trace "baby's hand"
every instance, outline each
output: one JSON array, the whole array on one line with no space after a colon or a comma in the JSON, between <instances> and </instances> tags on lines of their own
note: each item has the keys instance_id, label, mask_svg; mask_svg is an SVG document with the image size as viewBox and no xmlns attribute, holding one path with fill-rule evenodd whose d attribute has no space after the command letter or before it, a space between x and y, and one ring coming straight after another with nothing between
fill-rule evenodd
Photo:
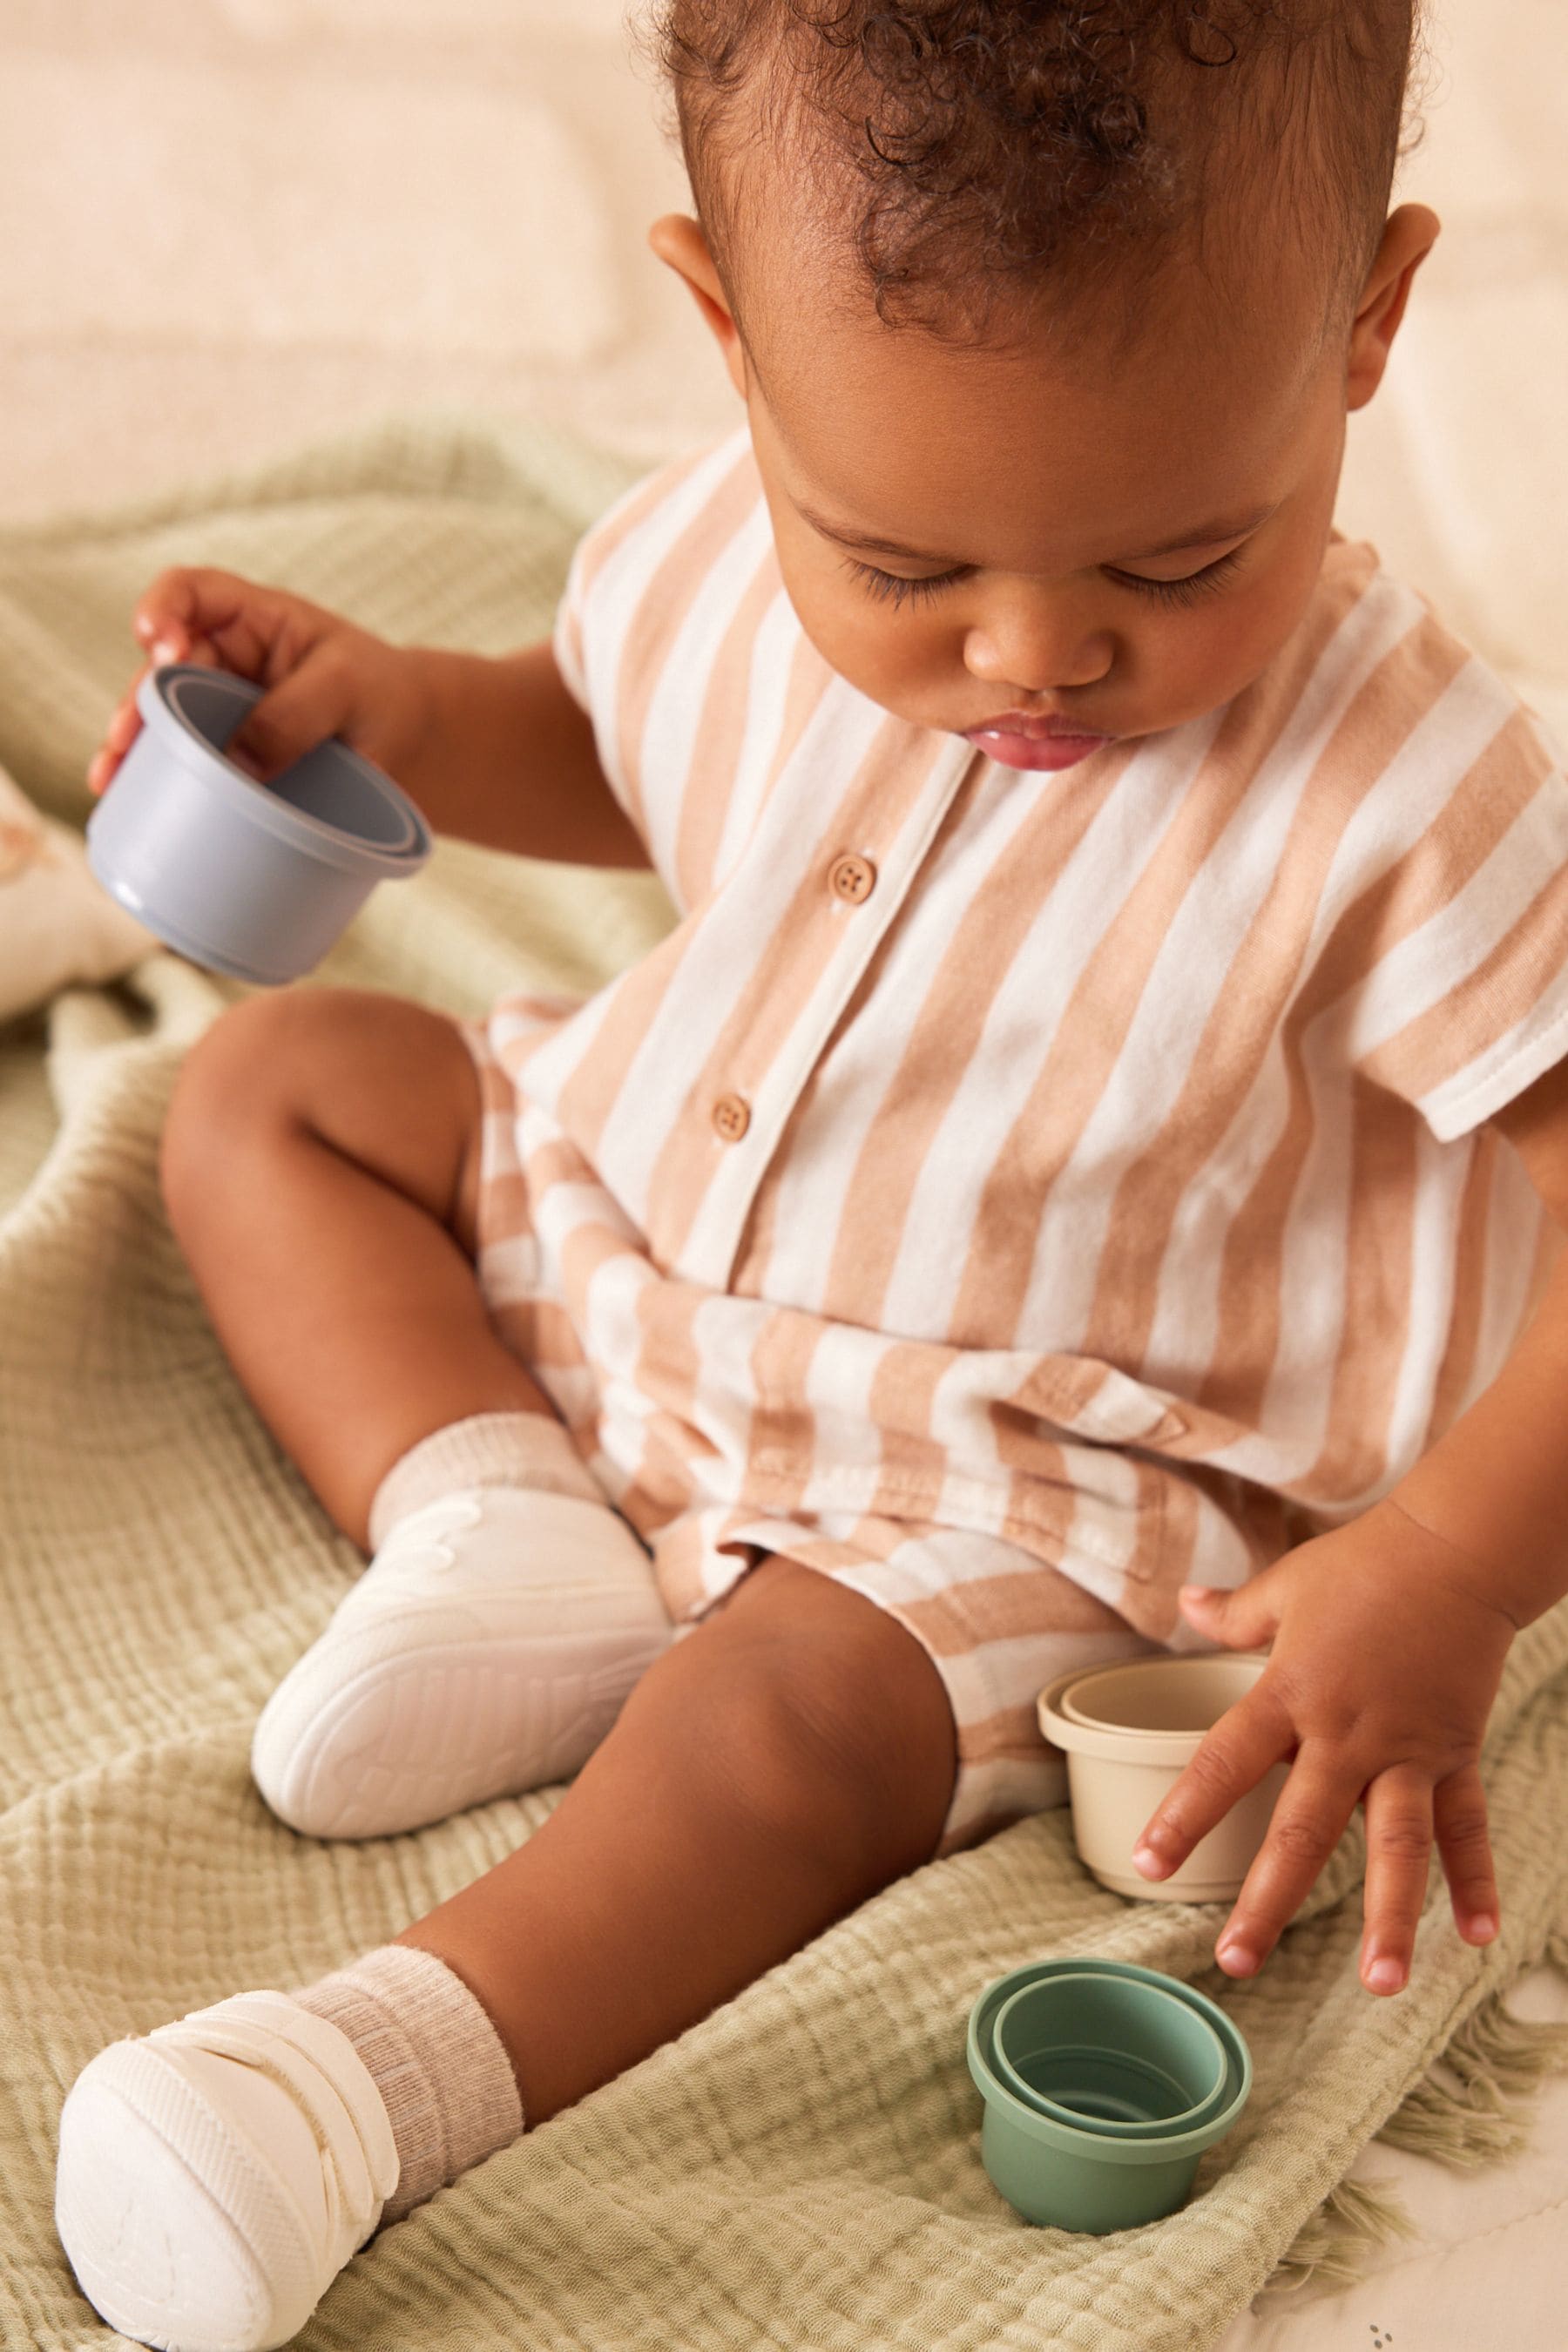
<instances>
[{"instance_id":1,"label":"baby's hand","mask_svg":"<svg viewBox=\"0 0 1568 2352\"><path fill-rule=\"evenodd\" d=\"M408 654L303 598L212 568L179 567L158 574L136 604L132 625L148 656L108 722L102 743L89 765L86 781L96 794L106 789L141 729L136 692L149 670L180 661L220 668L261 683L267 689L227 749L227 757L264 782L326 737L336 734L395 775L426 717L417 667Z\"/></svg>"},{"instance_id":2,"label":"baby's hand","mask_svg":"<svg viewBox=\"0 0 1568 2352\"><path fill-rule=\"evenodd\" d=\"M1251 1693L1219 1719L1147 1826L1135 1858L1146 1876L1164 1877L1278 1760L1294 1759L1268 1830L1216 1948L1220 1965L1237 1978L1255 1973L1315 1881L1360 1801L1364 1805L1367 1843L1362 1981L1373 1993L1394 1993L1406 1983L1435 1836L1460 1934L1479 1945L1497 1934L1499 1906L1478 1758L1515 1624L1487 1594L1485 1572L1386 1501L1346 1527L1300 1546L1235 1592L1184 1587L1183 1611L1203 1633L1239 1650L1273 1646L1268 1663Z\"/></svg>"}]
</instances>

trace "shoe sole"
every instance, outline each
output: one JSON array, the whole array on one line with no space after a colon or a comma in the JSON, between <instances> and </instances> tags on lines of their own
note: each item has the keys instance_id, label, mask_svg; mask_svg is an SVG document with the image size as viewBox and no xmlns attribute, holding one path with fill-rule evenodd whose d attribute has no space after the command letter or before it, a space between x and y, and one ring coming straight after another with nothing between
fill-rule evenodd
<instances>
[{"instance_id":1,"label":"shoe sole","mask_svg":"<svg viewBox=\"0 0 1568 2352\"><path fill-rule=\"evenodd\" d=\"M575 1773L611 1728L633 1686L668 1643L668 1633L629 1653L623 1634L610 1660L583 1667L584 1636L534 1633L512 1643L482 1637L372 1657L357 1668L334 1657L332 1681L323 1691L312 1652L276 1692L258 1722L252 1753L252 1774L272 1811L301 1833L326 1838L365 1838L403 1833L480 1804L566 1779Z\"/></svg>"}]
</instances>

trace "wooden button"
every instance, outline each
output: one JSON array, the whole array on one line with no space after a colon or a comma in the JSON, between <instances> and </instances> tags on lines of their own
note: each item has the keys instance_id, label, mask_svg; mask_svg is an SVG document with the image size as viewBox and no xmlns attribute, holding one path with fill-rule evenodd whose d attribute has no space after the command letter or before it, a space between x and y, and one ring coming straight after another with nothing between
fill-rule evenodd
<instances>
[{"instance_id":1,"label":"wooden button","mask_svg":"<svg viewBox=\"0 0 1568 2352\"><path fill-rule=\"evenodd\" d=\"M726 1141L737 1141L745 1134L750 1123L751 1115L749 1107L743 1098L734 1093L719 1097L713 1105L711 1118L714 1129Z\"/></svg>"},{"instance_id":2,"label":"wooden button","mask_svg":"<svg viewBox=\"0 0 1568 2352\"><path fill-rule=\"evenodd\" d=\"M849 852L839 856L830 869L830 881L835 893L847 902L858 904L870 895L877 878L877 870L870 859Z\"/></svg>"}]
</instances>

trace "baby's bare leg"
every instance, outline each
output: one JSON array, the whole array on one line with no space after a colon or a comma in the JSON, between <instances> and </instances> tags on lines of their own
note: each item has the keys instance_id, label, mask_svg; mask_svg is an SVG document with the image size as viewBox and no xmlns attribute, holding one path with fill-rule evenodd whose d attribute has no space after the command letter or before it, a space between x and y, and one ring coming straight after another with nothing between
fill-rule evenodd
<instances>
[{"instance_id":1,"label":"baby's bare leg","mask_svg":"<svg viewBox=\"0 0 1568 2352\"><path fill-rule=\"evenodd\" d=\"M290 1998L272 1990L241 1995L99 2053L74 2085L60 2119L56 2219L77 2276L102 2315L136 2342L262 2348L293 2339L324 2290L382 2221L395 2221L487 2156L646 2056L934 1851L950 1802L956 1742L943 1682L915 1638L861 1594L797 1565L772 1559L645 1675L614 1729L544 1825L518 1853L400 1937Z\"/></svg>"},{"instance_id":2,"label":"baby's bare leg","mask_svg":"<svg viewBox=\"0 0 1568 2352\"><path fill-rule=\"evenodd\" d=\"M175 1090L165 1131L162 1172L170 1215L224 1347L256 1408L341 1528L363 1547L370 1503L388 1468L425 1436L470 1414L552 1408L488 1319L472 1267L480 1104L474 1064L452 1022L407 1001L365 992L300 990L246 1001L221 1018L193 1049Z\"/></svg>"},{"instance_id":3,"label":"baby's bare leg","mask_svg":"<svg viewBox=\"0 0 1568 2352\"><path fill-rule=\"evenodd\" d=\"M906 1628L859 1593L797 1563L769 1559L751 1572L728 1601L651 1666L551 1818L524 1846L398 1938L434 1953L468 1984L489 2013L512 2062L528 2125L538 2124L641 2059L804 1945L842 1914L934 1854L952 1797L957 1749L951 1705L932 1661Z\"/></svg>"}]
</instances>

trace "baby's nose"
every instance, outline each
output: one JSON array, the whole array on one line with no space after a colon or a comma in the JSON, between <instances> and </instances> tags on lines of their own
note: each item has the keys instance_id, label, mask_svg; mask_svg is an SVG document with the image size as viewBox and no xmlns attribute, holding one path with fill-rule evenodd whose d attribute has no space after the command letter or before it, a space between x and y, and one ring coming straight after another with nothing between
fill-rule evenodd
<instances>
[{"instance_id":1,"label":"baby's nose","mask_svg":"<svg viewBox=\"0 0 1568 2352\"><path fill-rule=\"evenodd\" d=\"M964 658L969 673L989 686L1036 694L1089 687L1103 680L1115 664L1115 645L1110 632L1076 624L1071 614L1018 614L995 616L971 628L965 640Z\"/></svg>"}]
</instances>

